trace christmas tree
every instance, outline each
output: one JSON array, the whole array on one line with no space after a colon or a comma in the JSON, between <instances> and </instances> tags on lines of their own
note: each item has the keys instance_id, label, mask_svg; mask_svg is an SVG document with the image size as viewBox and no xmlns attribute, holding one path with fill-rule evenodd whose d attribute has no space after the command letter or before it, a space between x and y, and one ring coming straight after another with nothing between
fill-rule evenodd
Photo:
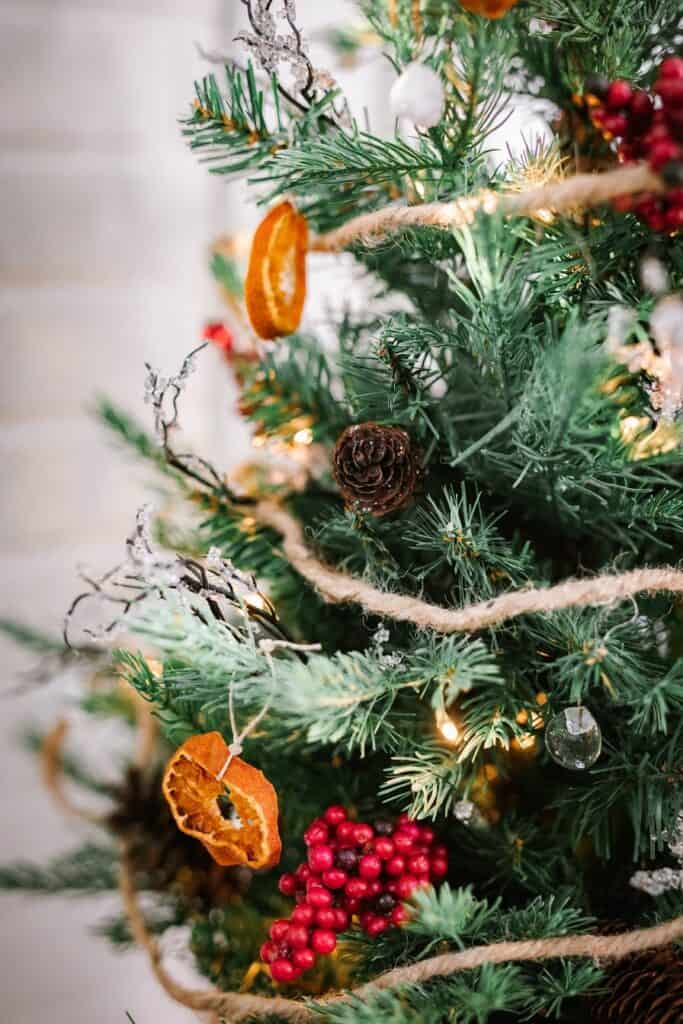
<instances>
[{"instance_id":1,"label":"christmas tree","mask_svg":"<svg viewBox=\"0 0 683 1024\"><path fill-rule=\"evenodd\" d=\"M222 1020L499 1022L596 1020L672 1024L683 1014L680 942L683 937L683 618L681 611L683 340L683 72L681 11L676 0L363 0L361 29L339 28L332 42L348 60L368 46L382 51L397 73L389 99L397 123L390 139L376 136L353 112L331 74L314 66L291 0L243 0L245 56L199 82L182 134L213 173L246 176L264 215L244 261L236 238L217 240L211 266L226 301L226 323L210 323L177 372L147 368L148 426L103 400L100 416L122 441L154 466L171 500L157 513L139 510L120 565L87 583L66 615L63 645L10 622L5 628L42 655L40 676L67 662L86 667L85 708L127 720L139 733L134 759L118 785L105 785L63 750L64 726L36 738L47 784L65 807L94 821L105 837L43 868L26 862L2 868L0 885L43 892L121 890L123 915L103 928L114 943L140 942L159 981L179 1003ZM253 426L254 458L228 474L180 442L183 391L214 345L240 388L240 412ZM354 260L368 299L309 327L305 309L320 268ZM490 137L513 105L533 99L552 109L552 133L509 160L491 152ZM185 988L165 965L157 936L181 924L205 987ZM68 779L109 799L101 816L65 785Z\"/></svg>"}]
</instances>

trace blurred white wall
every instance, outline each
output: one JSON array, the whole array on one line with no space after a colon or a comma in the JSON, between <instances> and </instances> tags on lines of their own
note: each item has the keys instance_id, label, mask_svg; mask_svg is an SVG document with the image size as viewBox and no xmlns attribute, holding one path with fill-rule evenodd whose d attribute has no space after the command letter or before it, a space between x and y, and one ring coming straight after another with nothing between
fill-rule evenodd
<instances>
[{"instance_id":1,"label":"blurred white wall","mask_svg":"<svg viewBox=\"0 0 683 1024\"><path fill-rule=\"evenodd\" d=\"M172 372L197 339L204 319L220 313L221 307L207 272L207 248L214 235L252 222L240 188L210 177L180 141L176 117L188 109L193 80L208 69L196 56L194 42L225 51L244 10L233 0L0 0L0 225L0 459L0 611L55 630L76 587L75 566L80 562L102 570L117 559L137 506L148 497L149 473L122 456L92 419L87 408L95 394L105 392L143 418L149 414L142 402L143 360ZM128 1010L137 1024L181 1024L194 1018L163 996L140 953L116 955L88 930L116 910L116 901L0 896L0 963L3 1019L12 1024L82 1024L125 1024ZM40 861L83 840L84 827L62 819L41 787L35 760L16 745L20 725L35 718L51 721L63 701L63 690L53 685L41 692L1 702L0 862L20 857ZM218 355L209 352L184 401L183 419L193 444L226 466L239 457L245 437L230 419L233 400ZM299 17L309 30L348 18L349 3L299 0ZM31 660L0 639L1 692ZM352 76L360 107L368 80L363 71Z\"/></svg>"}]
</instances>

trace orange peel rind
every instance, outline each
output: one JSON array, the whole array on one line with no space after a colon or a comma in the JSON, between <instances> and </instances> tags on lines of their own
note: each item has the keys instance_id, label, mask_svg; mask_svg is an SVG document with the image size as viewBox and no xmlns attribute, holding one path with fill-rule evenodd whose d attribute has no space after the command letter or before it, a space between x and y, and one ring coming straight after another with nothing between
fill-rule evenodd
<instances>
[{"instance_id":1,"label":"orange peel rind","mask_svg":"<svg viewBox=\"0 0 683 1024\"><path fill-rule=\"evenodd\" d=\"M238 757L234 757L222 778L217 778L229 756L229 749L219 732L211 732L191 737L176 750L168 763L163 780L163 791L180 831L199 839L218 864L225 866L243 865L255 870L270 868L280 861L281 843L278 827L278 801L275 789L263 773Z\"/></svg>"}]
</instances>

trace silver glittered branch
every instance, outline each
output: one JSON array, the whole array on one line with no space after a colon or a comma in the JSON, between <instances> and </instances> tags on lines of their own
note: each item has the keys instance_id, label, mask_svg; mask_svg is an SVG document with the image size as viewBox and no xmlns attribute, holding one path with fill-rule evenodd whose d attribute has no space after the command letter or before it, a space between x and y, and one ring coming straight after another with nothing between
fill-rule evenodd
<instances>
[{"instance_id":1,"label":"silver glittered branch","mask_svg":"<svg viewBox=\"0 0 683 1024\"><path fill-rule=\"evenodd\" d=\"M73 649L71 634L76 614L84 603L94 601L102 620L94 626L81 625L81 631L92 640L100 642L115 635L130 619L130 615L142 603L152 599L165 600L169 593L174 593L196 618L205 623L209 618L230 628L236 616L260 627L263 637L284 642L292 640L279 620L272 604L259 589L255 577L238 570L214 547L203 560L187 557L157 549L152 540L149 506L145 506L138 511L134 529L126 541L126 559L99 577L82 571L81 578L88 587L72 601L64 620L63 636L66 646Z\"/></svg>"},{"instance_id":2,"label":"silver glittered branch","mask_svg":"<svg viewBox=\"0 0 683 1024\"><path fill-rule=\"evenodd\" d=\"M654 897L659 896L667 892L683 890L683 810L678 815L673 832L667 839L667 844L669 851L679 862L679 868L664 867L649 871L636 871L629 881L631 886Z\"/></svg>"}]
</instances>

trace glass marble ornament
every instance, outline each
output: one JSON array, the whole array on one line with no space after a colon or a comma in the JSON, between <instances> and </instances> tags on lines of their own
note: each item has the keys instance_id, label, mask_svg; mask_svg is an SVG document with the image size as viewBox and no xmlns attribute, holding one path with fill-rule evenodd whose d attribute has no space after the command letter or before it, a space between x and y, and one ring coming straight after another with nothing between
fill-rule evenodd
<instances>
[{"instance_id":1,"label":"glass marble ornament","mask_svg":"<svg viewBox=\"0 0 683 1024\"><path fill-rule=\"evenodd\" d=\"M582 706L567 707L551 719L546 728L545 739L547 749L554 761L566 769L583 770L592 766L600 755L602 744L601 731L595 719L588 709Z\"/></svg>"}]
</instances>

